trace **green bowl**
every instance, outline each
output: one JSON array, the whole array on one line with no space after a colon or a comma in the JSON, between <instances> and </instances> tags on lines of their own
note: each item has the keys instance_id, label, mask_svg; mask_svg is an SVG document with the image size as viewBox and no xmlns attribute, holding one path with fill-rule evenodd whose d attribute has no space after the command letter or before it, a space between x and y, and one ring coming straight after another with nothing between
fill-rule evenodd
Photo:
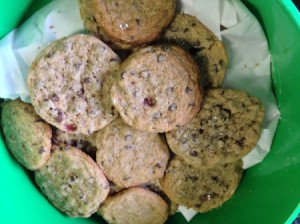
<instances>
[{"instance_id":1,"label":"green bowl","mask_svg":"<svg viewBox=\"0 0 300 224\"><path fill-rule=\"evenodd\" d=\"M299 114L300 108L297 91L299 90L300 76L300 15L291 0L271 0L267 1L255 0L245 0L243 1L262 24L269 42L272 58L272 81L281 114L280 121L271 150L263 162L251 168L246 171L241 184L234 196L220 208L207 213L198 215L189 223L214 224L224 223L235 224L251 224L255 223L274 224L291 223L300 210L300 118ZM18 223L69 224L105 223L100 218L95 216L90 219L73 219L66 216L53 207L39 191L33 180L32 173L26 170L19 165L6 148L0 135L0 164L1 168L0 189L0 216L1 223L20 224ZM49 0L13 0L0 2L0 38L19 24L20 21L49 1ZM182 224L187 222L179 213L169 219L168 223Z\"/></svg>"}]
</instances>

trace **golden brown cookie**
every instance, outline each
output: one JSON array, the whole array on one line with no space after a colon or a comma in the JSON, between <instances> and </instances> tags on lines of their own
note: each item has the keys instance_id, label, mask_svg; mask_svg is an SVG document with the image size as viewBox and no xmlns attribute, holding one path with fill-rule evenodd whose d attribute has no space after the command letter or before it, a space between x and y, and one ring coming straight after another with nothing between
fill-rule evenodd
<instances>
[{"instance_id":1,"label":"golden brown cookie","mask_svg":"<svg viewBox=\"0 0 300 224\"><path fill-rule=\"evenodd\" d=\"M165 141L164 142L158 134L139 131L126 124L122 119L118 118L97 133L96 142L97 149L96 158L97 162L110 181L121 187L130 187L139 185L162 177L163 175L169 159L169 150Z\"/></svg>"},{"instance_id":2,"label":"golden brown cookie","mask_svg":"<svg viewBox=\"0 0 300 224\"><path fill-rule=\"evenodd\" d=\"M240 160L233 163L216 165L215 167L206 170L194 168L194 167L186 163L180 157L175 157L170 163L166 172L166 174L161 183L163 190L170 199L176 203L193 209L199 212L206 212L212 209L220 206L232 196L237 188L241 178L243 170L242 169L242 161Z\"/></svg>"},{"instance_id":3,"label":"golden brown cookie","mask_svg":"<svg viewBox=\"0 0 300 224\"><path fill-rule=\"evenodd\" d=\"M110 42L115 47L125 49L151 42L158 38L161 32L171 21L175 13L176 1L174 0L167 0L155 1L147 0L141 1L131 0L127 1L105 0L89 0L87 1L80 1L81 15L87 30L96 33L105 40Z\"/></svg>"},{"instance_id":4,"label":"golden brown cookie","mask_svg":"<svg viewBox=\"0 0 300 224\"><path fill-rule=\"evenodd\" d=\"M48 124L37 115L33 108L31 104L25 103L19 100L10 100L12 101L7 101L2 104L2 109L1 124L5 138L7 146L10 150L16 159L26 168L31 170L35 170L40 168L45 165L50 156L51 142L52 131L50 125Z\"/></svg>"},{"instance_id":5,"label":"golden brown cookie","mask_svg":"<svg viewBox=\"0 0 300 224\"><path fill-rule=\"evenodd\" d=\"M258 142L260 136L261 126L264 115L264 110L260 101L255 97L250 96L243 91L227 89L210 89L207 93L201 111L186 125L166 134L168 143L172 151L184 159L188 163L199 168L210 168L219 163L228 163L240 159L252 150Z\"/></svg>"},{"instance_id":6,"label":"golden brown cookie","mask_svg":"<svg viewBox=\"0 0 300 224\"><path fill-rule=\"evenodd\" d=\"M121 224L163 224L167 220L168 214L168 207L165 201L161 197L154 193L150 191L146 190L142 188L133 188L124 190L114 196L108 197L100 208L98 212L108 223Z\"/></svg>"},{"instance_id":7,"label":"golden brown cookie","mask_svg":"<svg viewBox=\"0 0 300 224\"><path fill-rule=\"evenodd\" d=\"M80 133L88 135L102 128L117 117L117 113L112 105L109 95L112 82L111 78L119 66L120 59L110 48L97 38L87 35L79 34L55 41L42 51L32 64L29 72L27 81L33 106L38 114L49 123L58 128L64 131L72 133Z\"/></svg>"},{"instance_id":8,"label":"golden brown cookie","mask_svg":"<svg viewBox=\"0 0 300 224\"><path fill-rule=\"evenodd\" d=\"M194 117L199 110L202 99L202 90L200 84L200 73L197 65L190 55L180 47L168 45L158 45L139 49L128 57L122 64L120 69L117 74L116 81L112 87L111 96L114 105L126 123L139 130L158 133L170 131L186 124Z\"/></svg>"}]
</instances>

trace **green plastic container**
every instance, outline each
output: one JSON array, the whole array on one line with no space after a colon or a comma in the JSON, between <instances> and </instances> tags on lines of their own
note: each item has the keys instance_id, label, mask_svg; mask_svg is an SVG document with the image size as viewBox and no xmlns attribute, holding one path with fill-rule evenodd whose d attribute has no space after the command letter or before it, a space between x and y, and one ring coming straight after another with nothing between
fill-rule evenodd
<instances>
[{"instance_id":1,"label":"green plastic container","mask_svg":"<svg viewBox=\"0 0 300 224\"><path fill-rule=\"evenodd\" d=\"M300 85L300 15L291 0L270 0L266 1L256 0L245 0L244 2L259 20L265 31L269 41L272 57L272 71L273 85L281 114L281 118L270 153L263 162L251 168L246 171L241 184L235 195L223 206L205 214L198 215L189 223L214 224L254 224L258 223L273 224L291 223L300 211L300 115L300 102L298 93ZM48 224L69 224L104 223L100 218L95 216L90 219L72 219L67 217L54 208L39 191L33 180L32 174L21 167L13 158L4 145L2 138L0 138L0 168L1 172L0 181L0 223L20 224L18 223L31 224L39 223ZM10 1L0 1L0 38L19 24L18 23L50 0L12 0ZM178 214L169 219L168 223L182 224L187 222L182 216Z\"/></svg>"}]
</instances>

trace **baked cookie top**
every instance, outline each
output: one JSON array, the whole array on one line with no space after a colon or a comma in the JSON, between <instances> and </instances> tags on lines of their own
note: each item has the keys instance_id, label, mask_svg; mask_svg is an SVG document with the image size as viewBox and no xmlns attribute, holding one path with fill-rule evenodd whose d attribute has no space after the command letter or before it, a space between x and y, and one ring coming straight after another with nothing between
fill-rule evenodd
<instances>
[{"instance_id":1,"label":"baked cookie top","mask_svg":"<svg viewBox=\"0 0 300 224\"><path fill-rule=\"evenodd\" d=\"M164 177L161 182L163 190L171 200L179 204L195 210L199 212L206 212L212 209L220 206L230 198L234 193L240 181L242 174L242 161L240 160L227 164L220 164L210 169L202 170L204 169L198 169L186 163L180 157L174 157L171 161Z\"/></svg>"},{"instance_id":2,"label":"baked cookie top","mask_svg":"<svg viewBox=\"0 0 300 224\"><path fill-rule=\"evenodd\" d=\"M109 95L112 82L112 77L118 68L120 63L119 57L106 45L95 37L79 34L69 37L63 38L54 42L42 51L32 64L29 72L27 81L33 106L38 114L49 123L58 128L64 131L74 133L90 134L100 129L117 117L117 113L112 105Z\"/></svg>"},{"instance_id":3,"label":"baked cookie top","mask_svg":"<svg viewBox=\"0 0 300 224\"><path fill-rule=\"evenodd\" d=\"M7 101L2 104L2 109L1 124L5 138L7 146L17 160L19 162L26 168L30 170L35 170L40 168L45 165L50 156L51 142L52 131L50 126L37 115L33 108L31 104L25 103L19 100L10 100L12 101Z\"/></svg>"},{"instance_id":4,"label":"baked cookie top","mask_svg":"<svg viewBox=\"0 0 300 224\"><path fill-rule=\"evenodd\" d=\"M214 87L220 87L223 81L228 63L228 59L227 55L226 50L223 44L214 34L211 30L210 30L195 17L188 14L176 13L173 20L170 24L168 28L163 31L161 39L168 42L176 43L188 50L196 59L200 66L201 71L204 77L205 77L204 82L205 86Z\"/></svg>"},{"instance_id":5,"label":"baked cookie top","mask_svg":"<svg viewBox=\"0 0 300 224\"><path fill-rule=\"evenodd\" d=\"M41 169L35 172L35 179L42 192L55 207L72 217L87 217L96 212L100 205L106 198L109 192L109 185L107 179L94 161L82 151L74 147L61 145L59 146L53 145L52 150L54 151L46 165Z\"/></svg>"},{"instance_id":6,"label":"baked cookie top","mask_svg":"<svg viewBox=\"0 0 300 224\"><path fill-rule=\"evenodd\" d=\"M82 4L90 4L91 10L86 14L92 14L93 19L99 26L98 30L105 34L112 42L120 43L121 48L123 43L127 49L130 46L135 46L151 42L158 38L161 32L171 21L174 15L176 6L176 0L165 0L157 1L145 0L141 1L133 0L124 1L110 0L90 0L86 3L81 1ZM81 7L85 8L87 7L83 6ZM83 18L87 18L84 15ZM93 24L92 27L96 27ZM85 26L88 28L91 26Z\"/></svg>"},{"instance_id":7,"label":"baked cookie top","mask_svg":"<svg viewBox=\"0 0 300 224\"><path fill-rule=\"evenodd\" d=\"M227 89L211 89L207 91L201 111L186 125L166 134L168 143L172 151L182 157L188 163L199 168L210 168L219 163L227 163L232 162L241 158L251 151L257 143L260 136L261 126L264 115L264 110L262 105L258 99L249 95L243 91Z\"/></svg>"},{"instance_id":8,"label":"baked cookie top","mask_svg":"<svg viewBox=\"0 0 300 224\"><path fill-rule=\"evenodd\" d=\"M200 73L197 65L190 55L180 47L168 45L161 45L157 46L151 46L139 49L128 57L122 64L120 69L117 74L116 79L111 91L112 102L126 123L137 129L150 132L164 132L172 130L189 122L195 115L199 111L202 100L202 91L200 81Z\"/></svg>"},{"instance_id":9,"label":"baked cookie top","mask_svg":"<svg viewBox=\"0 0 300 224\"><path fill-rule=\"evenodd\" d=\"M135 186L163 177L169 158L169 150L166 143L158 134L139 131L126 124L122 119L118 118L112 122L107 126L99 131L96 136L96 144L97 148L96 159L98 164L106 175L109 180L121 187L128 187Z\"/></svg>"},{"instance_id":10,"label":"baked cookie top","mask_svg":"<svg viewBox=\"0 0 300 224\"><path fill-rule=\"evenodd\" d=\"M143 188L139 188L135 187L135 188L126 189L115 195L107 198L103 204L100 208L98 212L108 223L121 224L164 224L168 217L168 207L165 201L156 194Z\"/></svg>"}]
</instances>

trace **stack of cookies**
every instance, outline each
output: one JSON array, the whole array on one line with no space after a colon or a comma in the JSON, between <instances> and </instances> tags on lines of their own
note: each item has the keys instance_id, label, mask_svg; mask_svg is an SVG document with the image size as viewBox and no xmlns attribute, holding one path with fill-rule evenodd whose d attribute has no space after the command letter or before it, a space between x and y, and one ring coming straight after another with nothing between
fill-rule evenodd
<instances>
[{"instance_id":1,"label":"stack of cookies","mask_svg":"<svg viewBox=\"0 0 300 224\"><path fill-rule=\"evenodd\" d=\"M225 75L228 59L223 43L206 27L197 18L187 14L175 12L176 0L150 1L126 1L88 0L80 2L81 15L88 34L79 34L63 38L52 43L39 54L32 64L28 74L27 82L33 105L16 100L3 103L1 122L7 145L15 157L25 168L34 171L37 184L51 203L71 217L88 217L95 213L102 216L109 223L145 223L154 224L164 223L177 209L179 204L201 212L206 212L223 204L233 195L241 179L243 170L241 158L251 151L259 140L264 111L259 100L239 90L222 89L221 85ZM126 55L122 60L120 55Z\"/></svg>"}]
</instances>

